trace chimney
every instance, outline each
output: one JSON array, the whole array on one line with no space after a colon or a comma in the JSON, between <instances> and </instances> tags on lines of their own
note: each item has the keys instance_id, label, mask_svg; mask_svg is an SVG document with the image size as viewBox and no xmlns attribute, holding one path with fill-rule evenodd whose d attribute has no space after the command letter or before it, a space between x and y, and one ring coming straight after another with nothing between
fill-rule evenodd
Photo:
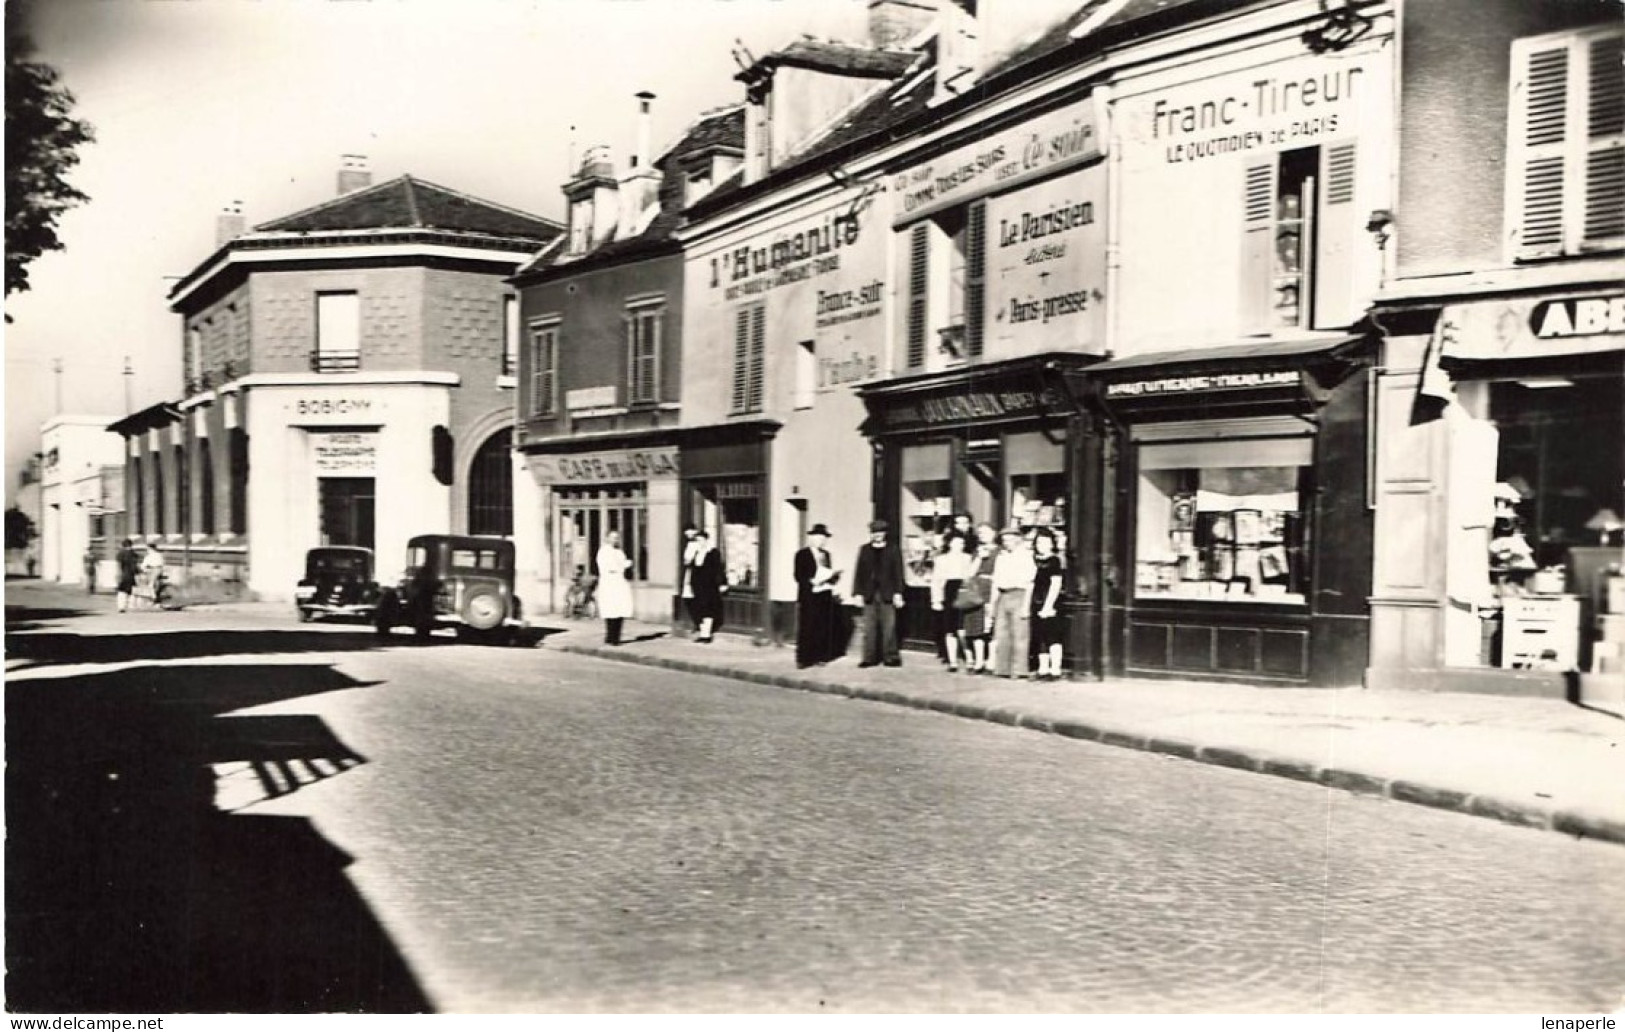
<instances>
[{"instance_id":1,"label":"chimney","mask_svg":"<svg viewBox=\"0 0 1625 1032\"><path fill-rule=\"evenodd\" d=\"M372 186L372 176L366 155L352 154L341 155L341 164L337 176L337 191L340 196Z\"/></svg>"},{"instance_id":2,"label":"chimney","mask_svg":"<svg viewBox=\"0 0 1625 1032\"><path fill-rule=\"evenodd\" d=\"M634 234L643 216L651 206L659 203L661 173L652 166L650 157L651 107L655 94L642 90L634 96L638 100L635 149L628 171L619 181L616 239L626 239Z\"/></svg>"},{"instance_id":3,"label":"chimney","mask_svg":"<svg viewBox=\"0 0 1625 1032\"><path fill-rule=\"evenodd\" d=\"M216 234L216 247L223 247L244 233L246 228L242 202L235 200L225 206L217 217Z\"/></svg>"},{"instance_id":4,"label":"chimney","mask_svg":"<svg viewBox=\"0 0 1625 1032\"><path fill-rule=\"evenodd\" d=\"M631 168L635 171L648 168L650 162L651 106L656 95L648 91L641 91L635 95L638 102L638 114L636 126L636 142Z\"/></svg>"},{"instance_id":5,"label":"chimney","mask_svg":"<svg viewBox=\"0 0 1625 1032\"><path fill-rule=\"evenodd\" d=\"M901 46L932 23L936 14L935 0L869 0L868 19L870 42L874 47Z\"/></svg>"}]
</instances>

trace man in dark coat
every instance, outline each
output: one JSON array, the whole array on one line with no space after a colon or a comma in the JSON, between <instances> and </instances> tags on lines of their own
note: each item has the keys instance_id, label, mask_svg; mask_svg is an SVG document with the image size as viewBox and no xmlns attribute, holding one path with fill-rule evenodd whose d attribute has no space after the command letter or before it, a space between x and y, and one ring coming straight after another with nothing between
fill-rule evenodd
<instances>
[{"instance_id":1,"label":"man in dark coat","mask_svg":"<svg viewBox=\"0 0 1625 1032\"><path fill-rule=\"evenodd\" d=\"M116 587L118 611L127 611L131 605L140 565L140 558L134 549L131 539L125 538L117 555L118 579Z\"/></svg>"},{"instance_id":2,"label":"man in dark coat","mask_svg":"<svg viewBox=\"0 0 1625 1032\"><path fill-rule=\"evenodd\" d=\"M796 552L794 559L794 576L798 586L797 613L796 660L799 669L824 663L836 657L835 634L836 602L833 589L839 575L826 548L831 534L824 524L820 523L813 526L807 535L807 545Z\"/></svg>"},{"instance_id":3,"label":"man in dark coat","mask_svg":"<svg viewBox=\"0 0 1625 1032\"><path fill-rule=\"evenodd\" d=\"M860 667L871 667L883 662L888 668L901 666L896 629L896 611L904 606L903 590L904 586L903 562L899 548L888 540L889 525L883 520L875 520L869 525L870 539L859 551L853 574L853 602L863 608L864 654Z\"/></svg>"}]
</instances>

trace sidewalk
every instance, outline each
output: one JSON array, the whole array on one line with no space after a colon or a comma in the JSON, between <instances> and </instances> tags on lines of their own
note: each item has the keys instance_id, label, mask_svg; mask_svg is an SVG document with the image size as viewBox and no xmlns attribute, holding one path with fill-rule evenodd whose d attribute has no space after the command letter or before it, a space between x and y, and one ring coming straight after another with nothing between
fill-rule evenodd
<instances>
[{"instance_id":1,"label":"sidewalk","mask_svg":"<svg viewBox=\"0 0 1625 1032\"><path fill-rule=\"evenodd\" d=\"M666 668L931 710L1293 779L1565 833L1625 844L1625 718L1552 700L1457 693L1378 692L1359 689L1266 688L1209 682L1141 680L1035 682L950 673L933 656L905 652L902 668L859 668L855 654L813 670L797 670L792 647L761 645L725 633L706 646L677 637L665 626L627 622L620 648L604 646L601 623L541 617L534 622L545 634L541 647Z\"/></svg>"}]
</instances>

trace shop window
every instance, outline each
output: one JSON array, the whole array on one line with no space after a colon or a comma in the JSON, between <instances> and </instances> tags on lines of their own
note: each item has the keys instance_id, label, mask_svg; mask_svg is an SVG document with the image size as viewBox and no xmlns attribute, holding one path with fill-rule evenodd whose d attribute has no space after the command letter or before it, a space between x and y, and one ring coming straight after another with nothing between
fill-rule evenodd
<instances>
[{"instance_id":1,"label":"shop window","mask_svg":"<svg viewBox=\"0 0 1625 1032\"><path fill-rule=\"evenodd\" d=\"M1242 323L1252 333L1348 325L1357 315L1351 258L1358 228L1354 219L1356 148L1352 142L1326 148L1314 147L1287 151L1247 167L1244 185L1244 219L1242 277Z\"/></svg>"},{"instance_id":2,"label":"shop window","mask_svg":"<svg viewBox=\"0 0 1625 1032\"><path fill-rule=\"evenodd\" d=\"M555 415L557 405L557 368L560 325L556 322L533 325L531 329L529 410L532 417L543 417Z\"/></svg>"},{"instance_id":3,"label":"shop window","mask_svg":"<svg viewBox=\"0 0 1625 1032\"><path fill-rule=\"evenodd\" d=\"M468 483L468 526L470 534L512 536L513 530L512 429L508 428L495 433L480 446L471 464Z\"/></svg>"},{"instance_id":4,"label":"shop window","mask_svg":"<svg viewBox=\"0 0 1625 1032\"><path fill-rule=\"evenodd\" d=\"M633 405L659 402L659 358L665 311L662 304L631 309L625 316L628 354L628 403Z\"/></svg>"},{"instance_id":5,"label":"shop window","mask_svg":"<svg viewBox=\"0 0 1625 1032\"><path fill-rule=\"evenodd\" d=\"M1308 577L1306 516L1313 443L1307 438L1260 439L1148 444L1139 445L1139 473L1136 503L1135 596L1142 599L1201 599L1302 604L1306 600Z\"/></svg>"},{"instance_id":6,"label":"shop window","mask_svg":"<svg viewBox=\"0 0 1625 1032\"><path fill-rule=\"evenodd\" d=\"M712 482L695 486L692 511L696 525L705 530L721 553L726 582L730 587L752 589L760 587L760 551L761 507L758 481L754 478Z\"/></svg>"},{"instance_id":7,"label":"shop window","mask_svg":"<svg viewBox=\"0 0 1625 1032\"><path fill-rule=\"evenodd\" d=\"M908 290L905 317L906 362L909 369L937 368L980 357L983 347L986 254L985 237L986 201L977 201L918 221L908 229Z\"/></svg>"},{"instance_id":8,"label":"shop window","mask_svg":"<svg viewBox=\"0 0 1625 1032\"><path fill-rule=\"evenodd\" d=\"M1028 433L1007 436L1004 448L1008 477L1007 508L1010 524L1021 528L1044 528L1056 532L1064 530L1066 523L1066 496L1065 453L1061 442L1041 433Z\"/></svg>"},{"instance_id":9,"label":"shop window","mask_svg":"<svg viewBox=\"0 0 1625 1032\"><path fill-rule=\"evenodd\" d=\"M925 587L929 585L940 533L951 525L953 511L952 446L947 442L904 447L901 454L900 543L905 564L905 581L911 587Z\"/></svg>"},{"instance_id":10,"label":"shop window","mask_svg":"<svg viewBox=\"0 0 1625 1032\"><path fill-rule=\"evenodd\" d=\"M765 305L759 303L738 308L735 317L735 343L732 379L731 414L744 414L762 411L764 383L764 339Z\"/></svg>"},{"instance_id":11,"label":"shop window","mask_svg":"<svg viewBox=\"0 0 1625 1032\"><path fill-rule=\"evenodd\" d=\"M313 371L320 372L352 371L360 368L360 314L358 293L351 292L321 292L316 295L316 343L313 358Z\"/></svg>"},{"instance_id":12,"label":"shop window","mask_svg":"<svg viewBox=\"0 0 1625 1032\"><path fill-rule=\"evenodd\" d=\"M596 574L596 554L609 530L619 532L621 539L621 548L633 563L626 576L632 581L647 581L649 576L648 517L647 490L641 483L554 491L557 510L557 578L567 583L579 572Z\"/></svg>"},{"instance_id":13,"label":"shop window","mask_svg":"<svg viewBox=\"0 0 1625 1032\"><path fill-rule=\"evenodd\" d=\"M1508 137L1509 156L1506 210L1512 256L1517 259L1536 259L1625 246L1625 63L1625 34L1616 26L1513 42Z\"/></svg>"}]
</instances>

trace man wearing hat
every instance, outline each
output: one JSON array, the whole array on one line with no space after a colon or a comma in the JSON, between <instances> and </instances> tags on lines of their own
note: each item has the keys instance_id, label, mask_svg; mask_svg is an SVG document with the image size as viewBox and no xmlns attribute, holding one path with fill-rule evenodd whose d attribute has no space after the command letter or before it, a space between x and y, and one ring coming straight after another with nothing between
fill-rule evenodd
<instances>
[{"instance_id":1,"label":"man wearing hat","mask_svg":"<svg viewBox=\"0 0 1625 1032\"><path fill-rule=\"evenodd\" d=\"M797 611L796 663L799 669L822 664L835 657L835 631L836 601L833 588L839 576L827 549L830 533L825 524L817 523L807 532L807 545L796 552L794 559L794 576L798 586Z\"/></svg>"},{"instance_id":2,"label":"man wearing hat","mask_svg":"<svg viewBox=\"0 0 1625 1032\"><path fill-rule=\"evenodd\" d=\"M860 548L854 569L853 586L853 602L863 608L864 654L860 667L871 667L882 662L889 667L901 666L896 630L896 610L902 608L904 579L901 553L897 546L889 541L889 525L883 519L869 523L870 541Z\"/></svg>"}]
</instances>

